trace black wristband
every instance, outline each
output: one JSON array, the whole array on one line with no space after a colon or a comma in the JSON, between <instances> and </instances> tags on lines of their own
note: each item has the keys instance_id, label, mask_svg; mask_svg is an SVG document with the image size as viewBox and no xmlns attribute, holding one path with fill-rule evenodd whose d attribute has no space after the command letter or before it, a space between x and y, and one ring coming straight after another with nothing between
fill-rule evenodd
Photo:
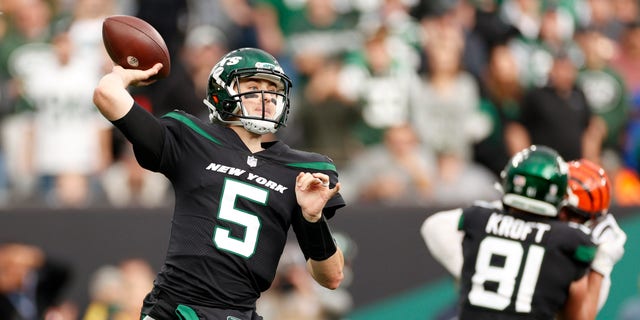
<instances>
[{"instance_id":1,"label":"black wristband","mask_svg":"<svg viewBox=\"0 0 640 320\"><path fill-rule=\"evenodd\" d=\"M306 219L302 218L302 231L304 238L305 236L304 243L306 244L305 253L308 257L316 261L322 261L327 259L337 252L337 247L330 230L328 223L323 215L317 222L313 223L307 221Z\"/></svg>"}]
</instances>

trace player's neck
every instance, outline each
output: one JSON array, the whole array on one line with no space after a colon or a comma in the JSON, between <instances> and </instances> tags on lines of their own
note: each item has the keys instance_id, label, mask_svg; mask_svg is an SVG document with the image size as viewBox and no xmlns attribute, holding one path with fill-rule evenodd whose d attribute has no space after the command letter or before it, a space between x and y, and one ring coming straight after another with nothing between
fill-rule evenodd
<instances>
[{"instance_id":1,"label":"player's neck","mask_svg":"<svg viewBox=\"0 0 640 320\"><path fill-rule=\"evenodd\" d=\"M262 135L256 134L248 131L240 126L231 126L230 128L236 132L236 133L244 143L247 148L253 153L255 153L264 150L261 144L262 142Z\"/></svg>"}]
</instances>

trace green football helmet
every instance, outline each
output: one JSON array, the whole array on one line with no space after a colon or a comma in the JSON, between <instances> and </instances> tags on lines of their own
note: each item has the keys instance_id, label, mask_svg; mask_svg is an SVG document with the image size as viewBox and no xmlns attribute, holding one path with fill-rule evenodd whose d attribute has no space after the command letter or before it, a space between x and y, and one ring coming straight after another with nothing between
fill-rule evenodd
<instances>
[{"instance_id":1,"label":"green football helmet","mask_svg":"<svg viewBox=\"0 0 640 320\"><path fill-rule=\"evenodd\" d=\"M502 201L507 206L515 208L532 213L545 216L556 217L560 208L564 203L568 185L568 165L556 151L546 146L532 145L513 156L501 173L502 185L504 193Z\"/></svg>"},{"instance_id":2,"label":"green football helmet","mask_svg":"<svg viewBox=\"0 0 640 320\"><path fill-rule=\"evenodd\" d=\"M258 134L274 133L281 127L286 125L290 104L291 81L284 73L281 67L275 58L265 51L254 48L243 48L228 52L212 69L209 76L207 98L203 101L209 109L211 122L217 121L228 124L242 126L249 131ZM241 78L254 78L271 81L276 87L276 91L258 91L238 92L239 82ZM260 97L263 105L263 116L251 116L242 103L243 98ZM268 118L264 115L265 94L273 98L269 98L276 106L275 116Z\"/></svg>"}]
</instances>

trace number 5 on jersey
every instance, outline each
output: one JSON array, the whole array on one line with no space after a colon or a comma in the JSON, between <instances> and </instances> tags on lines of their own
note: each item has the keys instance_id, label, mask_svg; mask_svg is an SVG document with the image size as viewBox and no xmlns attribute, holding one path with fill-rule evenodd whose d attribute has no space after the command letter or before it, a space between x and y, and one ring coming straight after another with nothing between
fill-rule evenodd
<instances>
[{"instance_id":1,"label":"number 5 on jersey","mask_svg":"<svg viewBox=\"0 0 640 320\"><path fill-rule=\"evenodd\" d=\"M262 205L267 205L268 190L230 179L225 179L219 206L218 219L223 220L237 224L245 228L244 239L236 238L230 235L230 230L220 226L215 226L213 239L214 243L218 248L246 258L250 257L254 254L261 226L260 218L253 213L240 210L235 207L236 199L240 197L250 200Z\"/></svg>"}]
</instances>

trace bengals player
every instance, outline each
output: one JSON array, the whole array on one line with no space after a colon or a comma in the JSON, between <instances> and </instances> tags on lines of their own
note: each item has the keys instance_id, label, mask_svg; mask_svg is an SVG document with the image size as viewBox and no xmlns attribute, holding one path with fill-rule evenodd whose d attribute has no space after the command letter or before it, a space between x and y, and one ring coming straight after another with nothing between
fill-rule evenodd
<instances>
[{"instance_id":1,"label":"bengals player","mask_svg":"<svg viewBox=\"0 0 640 320\"><path fill-rule=\"evenodd\" d=\"M603 168L590 160L582 159L568 162L569 169L568 192L567 201L560 214L560 219L582 224L590 228L593 241L597 244L607 241L621 241L626 238L609 209L611 202L611 181ZM610 288L610 270L602 270L604 277L598 303L598 311L606 302Z\"/></svg>"}]
</instances>

